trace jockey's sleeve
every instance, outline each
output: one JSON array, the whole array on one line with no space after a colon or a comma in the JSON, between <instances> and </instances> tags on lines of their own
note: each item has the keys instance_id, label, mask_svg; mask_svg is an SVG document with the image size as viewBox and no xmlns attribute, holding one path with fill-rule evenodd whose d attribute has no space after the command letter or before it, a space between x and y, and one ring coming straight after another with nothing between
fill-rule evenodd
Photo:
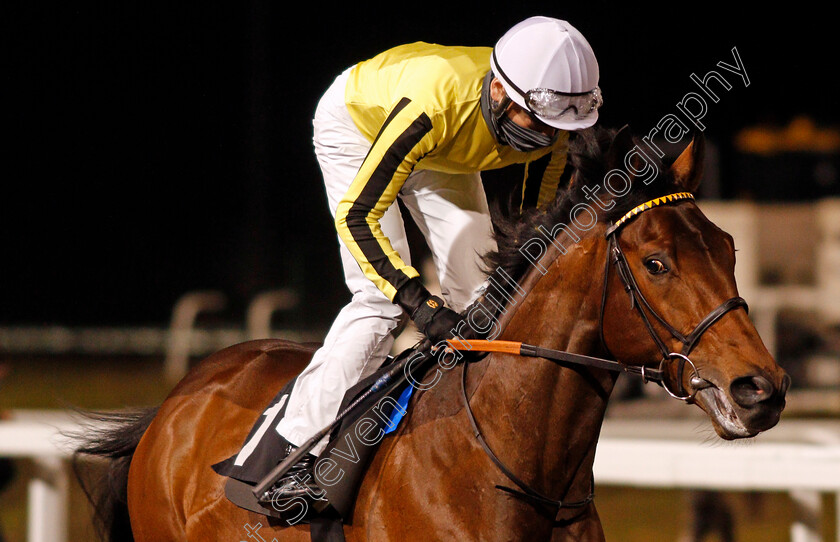
<instances>
[{"instance_id":1,"label":"jockey's sleeve","mask_svg":"<svg viewBox=\"0 0 840 542\"><path fill-rule=\"evenodd\" d=\"M383 232L379 221L394 202L402 186L420 159L435 148L435 140L431 118L419 106L406 98L402 98L394 107L374 140L370 150L352 183L337 207L335 224L339 237L357 261L364 273L389 299L393 300L397 290L409 280L420 275L415 269L404 262Z\"/></svg>"},{"instance_id":2,"label":"jockey's sleeve","mask_svg":"<svg viewBox=\"0 0 840 542\"><path fill-rule=\"evenodd\" d=\"M567 163L568 149L568 132L562 131L558 137L558 142L553 150L548 164L542 176L537 204L538 208L543 208L555 199L560 179L565 169Z\"/></svg>"}]
</instances>

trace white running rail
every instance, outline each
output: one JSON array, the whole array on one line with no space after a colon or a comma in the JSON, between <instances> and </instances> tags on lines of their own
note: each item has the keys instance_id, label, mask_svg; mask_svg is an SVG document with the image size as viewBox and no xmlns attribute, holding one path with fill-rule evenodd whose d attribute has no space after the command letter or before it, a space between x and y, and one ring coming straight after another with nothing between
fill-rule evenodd
<instances>
[{"instance_id":1,"label":"white running rail","mask_svg":"<svg viewBox=\"0 0 840 542\"><path fill-rule=\"evenodd\" d=\"M797 505L797 518L790 530L790 541L795 542L817 542L823 540L820 528L823 513L821 495L828 493L837 495L835 502L840 503L840 421L783 421L771 431L748 442L725 443L709 440L708 421L701 419L652 421L608 418L604 424L595 463L596 484L652 488L711 489L747 491L781 491L789 493ZM14 411L11 421L0 421L0 456L33 459L38 468L29 483L27 542L67 542L67 494L69 483L69 458L73 449L61 433L77 431L79 427L67 413Z\"/></svg>"}]
</instances>

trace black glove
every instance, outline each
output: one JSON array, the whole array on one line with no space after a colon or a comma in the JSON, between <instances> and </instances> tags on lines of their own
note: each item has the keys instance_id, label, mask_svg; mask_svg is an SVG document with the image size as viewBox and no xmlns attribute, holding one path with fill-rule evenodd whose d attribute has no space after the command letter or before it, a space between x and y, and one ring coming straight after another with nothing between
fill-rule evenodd
<instances>
[{"instance_id":1,"label":"black glove","mask_svg":"<svg viewBox=\"0 0 840 542\"><path fill-rule=\"evenodd\" d=\"M436 296L431 295L418 278L413 278L400 288L393 300L408 313L419 330L435 344L443 340L455 337L457 332L464 332L465 325L458 326L464 319L456 312L446 307L443 300Z\"/></svg>"}]
</instances>

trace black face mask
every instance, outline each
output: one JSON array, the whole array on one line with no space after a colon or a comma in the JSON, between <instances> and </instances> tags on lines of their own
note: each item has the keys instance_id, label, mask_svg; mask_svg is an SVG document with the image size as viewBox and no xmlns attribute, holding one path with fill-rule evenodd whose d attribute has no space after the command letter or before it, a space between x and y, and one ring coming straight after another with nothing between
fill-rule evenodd
<instances>
[{"instance_id":1,"label":"black face mask","mask_svg":"<svg viewBox=\"0 0 840 542\"><path fill-rule=\"evenodd\" d=\"M511 100L507 96L501 103L493 101L490 97L490 83L493 78L492 72L488 72L483 84L480 102L483 116L494 137L498 143L507 145L520 152L528 152L549 147L556 141L559 131L552 136L548 136L538 131L523 127L512 121L506 113L507 107Z\"/></svg>"}]
</instances>

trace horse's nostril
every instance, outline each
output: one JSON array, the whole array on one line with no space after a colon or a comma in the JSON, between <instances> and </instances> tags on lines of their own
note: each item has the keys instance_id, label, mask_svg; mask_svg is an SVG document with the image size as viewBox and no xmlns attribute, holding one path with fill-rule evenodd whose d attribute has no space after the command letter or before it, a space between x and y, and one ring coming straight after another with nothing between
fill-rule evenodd
<instances>
[{"instance_id":1,"label":"horse's nostril","mask_svg":"<svg viewBox=\"0 0 840 542\"><path fill-rule=\"evenodd\" d=\"M781 385L779 389L779 395L784 397L791 384L791 378L789 375L785 374L782 380Z\"/></svg>"},{"instance_id":2,"label":"horse's nostril","mask_svg":"<svg viewBox=\"0 0 840 542\"><path fill-rule=\"evenodd\" d=\"M767 379L761 376L750 376L735 379L730 386L730 392L732 397L739 406L744 407L750 407L767 400L773 397L775 391L772 383Z\"/></svg>"}]
</instances>

